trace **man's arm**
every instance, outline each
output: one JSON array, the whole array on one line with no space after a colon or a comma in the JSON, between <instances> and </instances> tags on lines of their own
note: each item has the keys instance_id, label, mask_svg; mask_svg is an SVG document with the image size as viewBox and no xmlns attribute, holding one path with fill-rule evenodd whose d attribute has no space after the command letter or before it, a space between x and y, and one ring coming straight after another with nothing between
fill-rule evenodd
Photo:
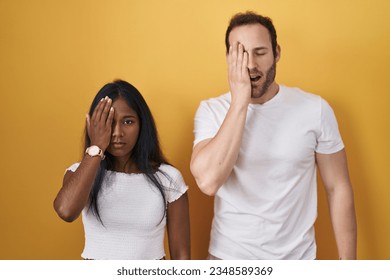
<instances>
[{"instance_id":1,"label":"man's arm","mask_svg":"<svg viewBox=\"0 0 390 280\"><path fill-rule=\"evenodd\" d=\"M357 229L352 186L349 178L346 154L344 149L340 151L332 154L316 154L316 161L327 193L330 215L333 228L338 249L339 257L341 259L356 259Z\"/></svg>"},{"instance_id":2,"label":"man's arm","mask_svg":"<svg viewBox=\"0 0 390 280\"><path fill-rule=\"evenodd\" d=\"M245 126L247 111L251 96L251 87L248 69L248 54L244 52L244 47L236 42L230 48L227 58L229 73L229 83L231 94L231 105L221 126L214 138L201 141L194 147L190 165L191 171L201 191L208 195L214 195L229 176L237 159Z\"/></svg>"}]
</instances>

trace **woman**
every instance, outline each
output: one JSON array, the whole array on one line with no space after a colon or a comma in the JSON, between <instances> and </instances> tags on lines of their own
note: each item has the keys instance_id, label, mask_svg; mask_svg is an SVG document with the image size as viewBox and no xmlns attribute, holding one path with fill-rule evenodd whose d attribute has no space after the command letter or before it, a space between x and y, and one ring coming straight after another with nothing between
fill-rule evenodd
<instances>
[{"instance_id":1,"label":"woman","mask_svg":"<svg viewBox=\"0 0 390 280\"><path fill-rule=\"evenodd\" d=\"M145 100L136 88L124 81L119 80L107 84L98 92L92 103L86 122L85 145L86 152L81 161L68 168L64 176L63 185L54 202L54 207L59 216L67 222L72 222L82 213L85 236L85 245L82 257L86 259L164 259L164 231L167 226L170 255L172 259L190 259L189 220L187 189L180 172L168 163L161 152L154 120Z\"/></svg>"}]
</instances>

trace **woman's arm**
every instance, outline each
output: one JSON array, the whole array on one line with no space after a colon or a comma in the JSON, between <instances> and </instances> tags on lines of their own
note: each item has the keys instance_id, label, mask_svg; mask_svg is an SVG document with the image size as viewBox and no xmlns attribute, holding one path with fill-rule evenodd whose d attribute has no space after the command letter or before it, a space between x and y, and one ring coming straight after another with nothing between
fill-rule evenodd
<instances>
[{"instance_id":1,"label":"woman's arm","mask_svg":"<svg viewBox=\"0 0 390 280\"><path fill-rule=\"evenodd\" d=\"M93 156L85 155L76 171L74 172L69 171L65 174L62 187L54 200L54 209L62 219L68 222L74 221L80 214L87 203L95 178L99 169L101 158L100 156ZM86 125L88 135L92 145L96 145L104 152L110 143L111 137L112 121L113 123L114 112L111 99L107 97L99 102L94 111L91 118L87 115Z\"/></svg>"},{"instance_id":2,"label":"woman's arm","mask_svg":"<svg viewBox=\"0 0 390 280\"><path fill-rule=\"evenodd\" d=\"M169 247L171 259L182 260L189 259L191 258L190 247L190 230L189 213L189 209L188 196L186 191L180 198L173 202L168 204L167 215L167 228L169 244Z\"/></svg>"},{"instance_id":3,"label":"woman's arm","mask_svg":"<svg viewBox=\"0 0 390 280\"><path fill-rule=\"evenodd\" d=\"M64 176L63 185L56 197L54 201L54 208L60 218L67 222L72 222L78 217L88 201L89 195L100 164L101 159L99 156L93 157L86 155L75 172L67 171Z\"/></svg>"}]
</instances>

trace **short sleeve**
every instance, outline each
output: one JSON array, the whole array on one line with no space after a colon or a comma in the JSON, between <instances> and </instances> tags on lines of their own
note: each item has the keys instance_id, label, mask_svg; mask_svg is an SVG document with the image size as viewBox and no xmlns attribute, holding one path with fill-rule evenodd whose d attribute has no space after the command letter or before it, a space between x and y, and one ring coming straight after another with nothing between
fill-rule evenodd
<instances>
[{"instance_id":1,"label":"short sleeve","mask_svg":"<svg viewBox=\"0 0 390 280\"><path fill-rule=\"evenodd\" d=\"M165 187L165 191L166 197L168 203L171 203L178 199L188 190L188 186L186 185L182 176L182 175L179 170L172 166L166 165L165 165L159 169L165 173L165 175L163 179L163 183Z\"/></svg>"},{"instance_id":2,"label":"short sleeve","mask_svg":"<svg viewBox=\"0 0 390 280\"><path fill-rule=\"evenodd\" d=\"M194 146L200 142L206 139L213 138L216 134L218 130L218 128L215 124L212 117L212 112L209 107L205 101L202 101L199 106L195 115L194 122Z\"/></svg>"},{"instance_id":3,"label":"short sleeve","mask_svg":"<svg viewBox=\"0 0 390 280\"><path fill-rule=\"evenodd\" d=\"M344 148L344 144L341 137L338 127L338 124L334 112L330 106L325 100L321 98L321 110L319 134L317 140L316 153L329 154L336 153Z\"/></svg>"},{"instance_id":4,"label":"short sleeve","mask_svg":"<svg viewBox=\"0 0 390 280\"><path fill-rule=\"evenodd\" d=\"M71 166L66 169L65 174L68 170L69 171L75 172L80 164L79 162L77 163L75 163L71 165Z\"/></svg>"}]
</instances>

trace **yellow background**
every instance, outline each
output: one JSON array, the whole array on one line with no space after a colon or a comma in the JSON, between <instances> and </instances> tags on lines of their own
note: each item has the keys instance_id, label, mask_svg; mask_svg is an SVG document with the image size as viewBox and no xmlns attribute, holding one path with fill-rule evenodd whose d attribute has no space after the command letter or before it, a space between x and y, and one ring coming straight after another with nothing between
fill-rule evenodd
<instances>
[{"instance_id":1,"label":"yellow background","mask_svg":"<svg viewBox=\"0 0 390 280\"><path fill-rule=\"evenodd\" d=\"M193 117L200 100L228 92L225 58L224 35L229 18L236 12L251 10L270 16L275 23L282 52L277 71L277 81L282 84L299 87L322 96L330 103L336 114L349 158L350 173L354 188L358 223L358 258L363 259L390 259L390 179L389 172L390 87L388 78L390 59L390 1L384 0L315 0L242 0L232 1L222 0L186 1L172 0L106 1L0 0L0 128L1 132L0 191L0 259L79 259L83 246L83 232L81 219L69 225L58 218L52 207L52 202L61 185L64 169L80 159L85 114L94 96L104 83L120 77L134 84L145 97L156 119L163 148L170 161L181 170L189 186L192 244L192 257L199 260L206 256L212 215L212 199L200 193L189 171L189 163L192 146ZM324 193L320 184L317 230L318 259L335 259L337 255Z\"/></svg>"}]
</instances>

